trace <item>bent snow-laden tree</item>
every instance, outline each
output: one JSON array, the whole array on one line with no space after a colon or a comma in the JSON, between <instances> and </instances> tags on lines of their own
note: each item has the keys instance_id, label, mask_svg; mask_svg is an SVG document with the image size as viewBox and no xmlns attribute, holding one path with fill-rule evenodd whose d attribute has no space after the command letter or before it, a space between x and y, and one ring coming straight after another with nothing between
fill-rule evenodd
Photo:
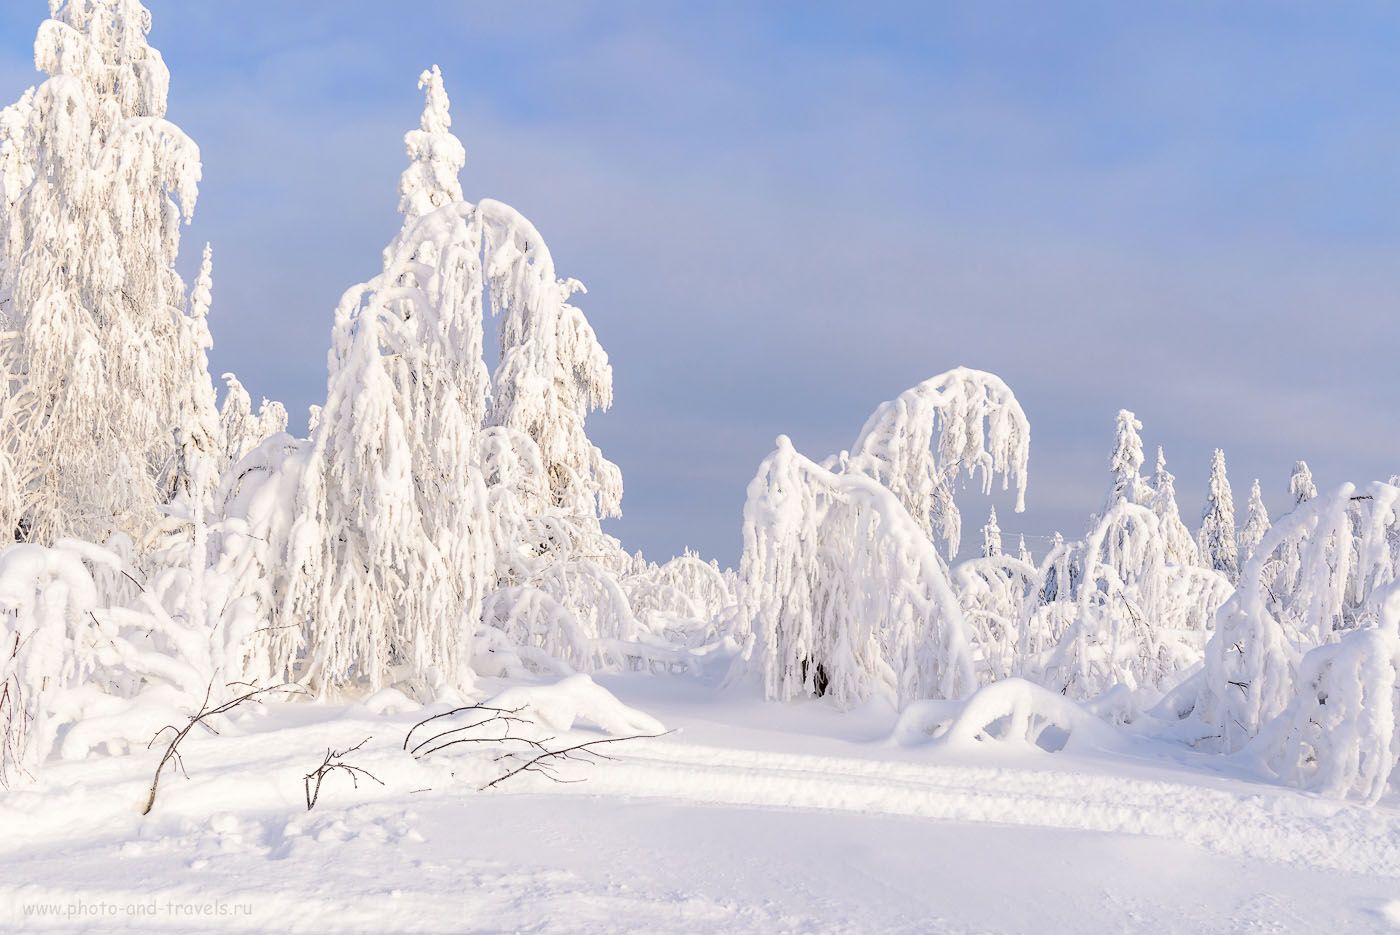
<instances>
[{"instance_id":1,"label":"bent snow-laden tree","mask_svg":"<svg viewBox=\"0 0 1400 935\"><path fill-rule=\"evenodd\" d=\"M918 698L960 698L977 687L973 657L963 617L942 562L925 531L888 488L861 474L835 474L797 453L784 436L750 485L745 511L739 616L762 669L768 698L786 700L799 695L826 694L845 706L879 695L902 705Z\"/></svg>"},{"instance_id":2,"label":"bent snow-laden tree","mask_svg":"<svg viewBox=\"0 0 1400 935\"><path fill-rule=\"evenodd\" d=\"M1017 491L1016 512L1023 511L1028 467L1030 431L1025 413L1007 385L993 374L959 367L929 379L879 407L867 421L849 454L840 455L831 466L839 465L842 473L868 476L891 490L931 538L942 539L950 555L956 554L961 536L961 518L954 497L958 478L980 476L984 494L990 492L994 474L1002 475L1003 489L1014 483Z\"/></svg>"},{"instance_id":3,"label":"bent snow-laden tree","mask_svg":"<svg viewBox=\"0 0 1400 935\"><path fill-rule=\"evenodd\" d=\"M0 434L11 492L0 500L6 534L47 543L69 534L101 541L117 530L141 540L156 522L156 508L170 493L160 487L188 436L177 443L173 429L208 423L207 413L189 413L189 405L208 405L209 394L191 391L189 364L200 357L202 327L188 322L184 286L175 269L180 227L193 213L201 170L198 148L165 117L169 75L159 53L146 43L151 14L136 0L58 0L35 40L36 65L51 76L6 115L2 147L6 198L0 205L0 291L5 329L0 345L6 403L0 410Z\"/></svg>"}]
</instances>

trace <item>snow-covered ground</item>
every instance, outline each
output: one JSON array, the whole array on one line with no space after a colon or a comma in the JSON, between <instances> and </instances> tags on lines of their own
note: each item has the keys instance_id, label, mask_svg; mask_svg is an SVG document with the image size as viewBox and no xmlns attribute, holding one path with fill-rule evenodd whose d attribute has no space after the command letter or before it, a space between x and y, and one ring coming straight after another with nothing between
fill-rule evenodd
<instances>
[{"instance_id":1,"label":"snow-covered ground","mask_svg":"<svg viewBox=\"0 0 1400 935\"><path fill-rule=\"evenodd\" d=\"M1391 801L1368 809L1211 771L1160 746L1110 758L994 745L959 751L889 744L893 714L875 707L843 715L820 701L779 706L688 678L600 677L621 700L658 718L675 733L613 748L617 761L567 767L568 785L525 775L485 794L476 789L496 768L478 751L414 760L401 750L404 733L423 713L375 714L366 708L279 703L240 716L222 736L191 736L185 756L190 778L168 775L152 816L139 816L158 752L52 765L37 785L0 796L0 931L791 932L1086 931L1383 931L1400 928L1400 813ZM305 809L302 779L330 747L345 748L373 736L350 761L374 773L385 786L332 775L314 812ZM601 736L579 727L570 737Z\"/></svg>"}]
</instances>

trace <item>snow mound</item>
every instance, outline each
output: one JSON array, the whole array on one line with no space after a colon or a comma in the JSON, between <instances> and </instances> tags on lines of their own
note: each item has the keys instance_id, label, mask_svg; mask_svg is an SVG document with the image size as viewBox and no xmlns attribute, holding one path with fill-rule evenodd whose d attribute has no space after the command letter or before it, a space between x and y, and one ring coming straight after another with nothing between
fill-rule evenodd
<instances>
[{"instance_id":1,"label":"snow mound","mask_svg":"<svg viewBox=\"0 0 1400 935\"><path fill-rule=\"evenodd\" d=\"M619 701L613 694L597 684L586 674L576 674L551 685L511 687L484 703L485 707L506 710L522 709L522 713L544 726L557 731L570 731L578 720L590 724L611 735L648 734L663 734L666 729L660 721Z\"/></svg>"},{"instance_id":2,"label":"snow mound","mask_svg":"<svg viewBox=\"0 0 1400 935\"><path fill-rule=\"evenodd\" d=\"M992 741L1033 745L1053 753L1065 748L1108 750L1122 748L1125 738L1106 722L1068 698L1023 679L1011 678L985 686L965 701L927 700L911 704L902 712L890 737L893 743L908 746L932 739L938 746L971 749L981 742Z\"/></svg>"}]
</instances>

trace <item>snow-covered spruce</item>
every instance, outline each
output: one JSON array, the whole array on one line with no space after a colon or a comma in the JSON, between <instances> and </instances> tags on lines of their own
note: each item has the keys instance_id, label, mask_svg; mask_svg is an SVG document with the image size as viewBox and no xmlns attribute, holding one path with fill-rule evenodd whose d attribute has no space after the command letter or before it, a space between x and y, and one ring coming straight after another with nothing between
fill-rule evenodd
<instances>
[{"instance_id":1,"label":"snow-covered spruce","mask_svg":"<svg viewBox=\"0 0 1400 935\"><path fill-rule=\"evenodd\" d=\"M1151 503L1153 511L1159 520L1159 531L1163 537L1166 559L1173 564L1186 565L1199 563L1200 555L1194 538L1182 520L1175 493L1175 477L1167 468L1164 450L1159 446L1157 453L1156 467L1152 484L1154 493Z\"/></svg>"},{"instance_id":2,"label":"snow-covered spruce","mask_svg":"<svg viewBox=\"0 0 1400 935\"><path fill-rule=\"evenodd\" d=\"M1109 466L1114 480L1109 493L1105 511L1112 509L1119 502L1146 504L1151 501L1153 492L1141 476L1140 470L1144 462L1143 444L1140 435L1143 425L1132 411L1120 410L1116 418L1116 430L1114 450L1110 458Z\"/></svg>"},{"instance_id":3,"label":"snow-covered spruce","mask_svg":"<svg viewBox=\"0 0 1400 935\"><path fill-rule=\"evenodd\" d=\"M1224 453L1220 448L1213 453L1209 482L1208 496L1198 537L1198 544L1203 561L1213 570L1225 575L1232 583L1239 578L1239 561L1233 496L1227 474Z\"/></svg>"},{"instance_id":4,"label":"snow-covered spruce","mask_svg":"<svg viewBox=\"0 0 1400 935\"><path fill-rule=\"evenodd\" d=\"M1252 484L1250 498L1248 502L1246 521L1239 534L1239 555L1242 561L1247 562L1268 531L1270 524L1270 517L1263 501L1259 480L1255 479Z\"/></svg>"}]
</instances>

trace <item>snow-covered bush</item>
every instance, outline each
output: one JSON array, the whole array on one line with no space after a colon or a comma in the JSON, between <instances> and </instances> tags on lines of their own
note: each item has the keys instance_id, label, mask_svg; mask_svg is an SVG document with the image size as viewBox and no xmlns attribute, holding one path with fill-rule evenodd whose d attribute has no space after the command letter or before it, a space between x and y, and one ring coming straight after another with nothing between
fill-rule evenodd
<instances>
[{"instance_id":1,"label":"snow-covered bush","mask_svg":"<svg viewBox=\"0 0 1400 935\"><path fill-rule=\"evenodd\" d=\"M1344 633L1375 621L1373 595L1395 579L1400 553L1395 536L1400 517L1397 510L1400 488L1377 482L1358 495L1353 485L1345 485L1332 495L1309 498L1274 523L1242 570L1238 588L1218 612L1215 632L1208 646L1196 713L1222 750L1236 751L1284 711L1293 699L1295 679L1303 653L1334 642Z\"/></svg>"},{"instance_id":2,"label":"snow-covered bush","mask_svg":"<svg viewBox=\"0 0 1400 935\"><path fill-rule=\"evenodd\" d=\"M118 750L147 741L155 730L207 696L219 698L239 673L229 667L247 633L226 627L207 627L187 616L175 617L166 612L155 589L138 583L138 597L129 605L104 605L93 571L106 568L135 580L135 572L111 551L75 540L61 540L54 548L19 543L0 552L0 754L0 785L34 774L42 762L55 752L67 759L81 758L100 746Z\"/></svg>"},{"instance_id":3,"label":"snow-covered bush","mask_svg":"<svg viewBox=\"0 0 1400 935\"><path fill-rule=\"evenodd\" d=\"M1284 782L1328 796L1342 798L1355 795L1372 804L1383 796L1400 755L1400 736L1397 732L1396 706L1397 670L1400 666L1400 639L1392 626L1385 628L1367 627L1346 633L1338 641L1311 649L1299 662L1290 703L1250 746Z\"/></svg>"},{"instance_id":4,"label":"snow-covered bush","mask_svg":"<svg viewBox=\"0 0 1400 935\"><path fill-rule=\"evenodd\" d=\"M54 746L60 729L67 723L65 691L89 683L99 665L93 641L87 638L89 630L97 626L89 616L99 603L96 588L80 557L72 552L29 545L15 545L0 553L0 783L8 787L17 777L30 774Z\"/></svg>"}]
</instances>

